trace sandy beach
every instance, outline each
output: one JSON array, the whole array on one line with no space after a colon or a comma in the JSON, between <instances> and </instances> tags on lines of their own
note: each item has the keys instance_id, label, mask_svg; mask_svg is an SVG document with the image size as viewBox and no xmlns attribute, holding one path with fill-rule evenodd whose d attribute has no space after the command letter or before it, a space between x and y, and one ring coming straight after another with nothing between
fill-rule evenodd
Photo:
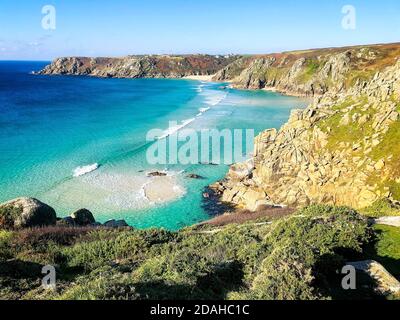
<instances>
[{"instance_id":1,"label":"sandy beach","mask_svg":"<svg viewBox=\"0 0 400 320\"><path fill-rule=\"evenodd\" d=\"M182 79L192 80L207 81L211 82L213 77L215 76L213 75L195 75L191 76L187 76Z\"/></svg>"}]
</instances>

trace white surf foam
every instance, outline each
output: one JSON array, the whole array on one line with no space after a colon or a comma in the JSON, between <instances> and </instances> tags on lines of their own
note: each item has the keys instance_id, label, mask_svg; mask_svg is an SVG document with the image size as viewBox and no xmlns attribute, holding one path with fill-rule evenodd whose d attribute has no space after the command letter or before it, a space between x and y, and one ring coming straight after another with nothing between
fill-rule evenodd
<instances>
[{"instance_id":1,"label":"white surf foam","mask_svg":"<svg viewBox=\"0 0 400 320\"><path fill-rule=\"evenodd\" d=\"M225 93L225 94L214 94L207 97L205 102L209 105L211 106L215 106L219 104L224 100L225 100L228 94L229 93Z\"/></svg>"},{"instance_id":2,"label":"white surf foam","mask_svg":"<svg viewBox=\"0 0 400 320\"><path fill-rule=\"evenodd\" d=\"M171 127L164 131L164 134L161 136L157 138L160 140L166 138L180 130L192 123L194 120L195 122L195 118L190 118L192 119L189 119L182 121L182 123L175 126Z\"/></svg>"},{"instance_id":3,"label":"white surf foam","mask_svg":"<svg viewBox=\"0 0 400 320\"><path fill-rule=\"evenodd\" d=\"M204 113L208 111L209 109L210 111L210 107L205 107L207 108L201 108L198 110L202 113Z\"/></svg>"},{"instance_id":4,"label":"white surf foam","mask_svg":"<svg viewBox=\"0 0 400 320\"><path fill-rule=\"evenodd\" d=\"M203 92L203 89L205 85L203 84L199 86L198 86L196 90L196 91L200 93Z\"/></svg>"},{"instance_id":5,"label":"white surf foam","mask_svg":"<svg viewBox=\"0 0 400 320\"><path fill-rule=\"evenodd\" d=\"M201 116L206 112L211 109L209 108L211 107L206 107L208 108L200 108L199 111L200 111L196 116L196 117L200 117Z\"/></svg>"},{"instance_id":6,"label":"white surf foam","mask_svg":"<svg viewBox=\"0 0 400 320\"><path fill-rule=\"evenodd\" d=\"M76 167L78 168L74 169L73 174L74 177L77 177L85 175L98 169L99 168L99 164L95 163L96 164L86 165L88 166Z\"/></svg>"}]
</instances>

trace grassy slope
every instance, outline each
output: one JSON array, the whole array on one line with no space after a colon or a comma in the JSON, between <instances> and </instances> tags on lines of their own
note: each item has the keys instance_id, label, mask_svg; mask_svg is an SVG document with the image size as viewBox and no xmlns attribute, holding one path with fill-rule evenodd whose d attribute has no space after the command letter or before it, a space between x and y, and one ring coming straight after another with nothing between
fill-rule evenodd
<instances>
[{"instance_id":1,"label":"grassy slope","mask_svg":"<svg viewBox=\"0 0 400 320\"><path fill-rule=\"evenodd\" d=\"M338 285L342 280L336 272L346 260L359 259L364 244L369 240L370 232L365 221L351 209L320 206L314 206L296 212L293 216L276 219L270 225L267 220L215 228L206 225L199 229L189 228L176 233L159 230L133 231L74 229L64 228L60 230L52 228L14 232L4 231L0 233L0 298L49 299L214 299L322 299L343 297ZM41 266L47 264L57 265L58 293L46 292L40 288Z\"/></svg>"},{"instance_id":2,"label":"grassy slope","mask_svg":"<svg viewBox=\"0 0 400 320\"><path fill-rule=\"evenodd\" d=\"M396 227L382 225L378 225L374 227L376 238L374 242L367 248L366 252L369 257L383 264L388 270L390 272L400 280L400 228Z\"/></svg>"}]
</instances>

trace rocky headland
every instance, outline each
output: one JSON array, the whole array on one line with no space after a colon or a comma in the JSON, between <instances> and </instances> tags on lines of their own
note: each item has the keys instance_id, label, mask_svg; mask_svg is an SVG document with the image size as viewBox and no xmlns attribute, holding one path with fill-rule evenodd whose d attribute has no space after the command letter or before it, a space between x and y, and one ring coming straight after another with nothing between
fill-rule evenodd
<instances>
[{"instance_id":1,"label":"rocky headland","mask_svg":"<svg viewBox=\"0 0 400 320\"><path fill-rule=\"evenodd\" d=\"M213 75L218 71L237 59L238 56L189 55L176 56L166 55L146 55L138 56L134 55L120 58L100 58L78 57L67 57L55 59L52 63L36 74L45 75L80 75L110 78L181 78L193 76L208 76Z\"/></svg>"},{"instance_id":2,"label":"rocky headland","mask_svg":"<svg viewBox=\"0 0 400 320\"><path fill-rule=\"evenodd\" d=\"M399 140L400 124L399 120L400 104L400 61L396 58L387 58L390 54L385 55L385 64L382 60L382 53L377 53L378 47L363 47L336 53L329 58L329 69L325 64L318 67L312 79L321 79L321 74L326 74L330 79L331 87L320 86L318 91L310 91L302 85L293 90L294 83L290 81L292 91L308 93L318 93L313 103L304 110L293 110L289 120L280 130L270 129L263 132L256 138L255 144L254 157L245 163L232 165L226 179L211 186L224 202L232 203L238 207L254 211L263 206L278 205L300 207L316 203L350 206L359 209L367 208L376 203L384 200L396 205L400 199L400 176L399 165L400 157ZM351 62L354 55L358 57L362 53L367 57L373 57L368 65L384 66L390 59L391 65L369 71L369 77L355 77L350 88L346 85L349 72L355 72ZM389 46L390 50L397 51L399 46ZM236 81L241 84L239 76ZM342 81L331 81L335 78Z\"/></svg>"},{"instance_id":3,"label":"rocky headland","mask_svg":"<svg viewBox=\"0 0 400 320\"><path fill-rule=\"evenodd\" d=\"M267 55L256 55L240 57L217 73L213 79L217 81L230 81L234 87L244 89L264 89L277 91L291 95L302 96L321 96L328 92L344 92L360 81L370 80L376 72L381 71L393 64L400 55L400 44L386 44L382 45L356 46L351 47L320 49L287 52Z\"/></svg>"}]
</instances>

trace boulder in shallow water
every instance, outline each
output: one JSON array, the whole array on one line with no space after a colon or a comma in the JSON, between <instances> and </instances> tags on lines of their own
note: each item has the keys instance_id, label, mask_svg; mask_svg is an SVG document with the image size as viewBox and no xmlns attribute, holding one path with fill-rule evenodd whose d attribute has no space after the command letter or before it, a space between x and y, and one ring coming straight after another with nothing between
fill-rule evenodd
<instances>
[{"instance_id":1,"label":"boulder in shallow water","mask_svg":"<svg viewBox=\"0 0 400 320\"><path fill-rule=\"evenodd\" d=\"M121 220L110 220L104 223L104 225L105 227L110 228L122 228L129 227L129 225L125 222L127 221Z\"/></svg>"},{"instance_id":2,"label":"boulder in shallow water","mask_svg":"<svg viewBox=\"0 0 400 320\"><path fill-rule=\"evenodd\" d=\"M205 179L204 177L196 174L190 173L192 174L189 174L185 177L192 179L199 179L197 180Z\"/></svg>"},{"instance_id":3,"label":"boulder in shallow water","mask_svg":"<svg viewBox=\"0 0 400 320\"><path fill-rule=\"evenodd\" d=\"M13 229L17 229L44 226L55 225L57 219L55 210L49 206L36 199L23 197L25 198L18 198L4 203L0 205L0 228Z\"/></svg>"},{"instance_id":4,"label":"boulder in shallow water","mask_svg":"<svg viewBox=\"0 0 400 320\"><path fill-rule=\"evenodd\" d=\"M94 217L92 213L89 210L85 209L81 209L71 214L71 217L74 221L76 225L81 226L85 226L93 224L96 222Z\"/></svg>"},{"instance_id":5,"label":"boulder in shallow water","mask_svg":"<svg viewBox=\"0 0 400 320\"><path fill-rule=\"evenodd\" d=\"M156 172L151 172L147 174L147 176L152 177L160 177L167 176L167 173L158 171L154 171Z\"/></svg>"}]
</instances>

